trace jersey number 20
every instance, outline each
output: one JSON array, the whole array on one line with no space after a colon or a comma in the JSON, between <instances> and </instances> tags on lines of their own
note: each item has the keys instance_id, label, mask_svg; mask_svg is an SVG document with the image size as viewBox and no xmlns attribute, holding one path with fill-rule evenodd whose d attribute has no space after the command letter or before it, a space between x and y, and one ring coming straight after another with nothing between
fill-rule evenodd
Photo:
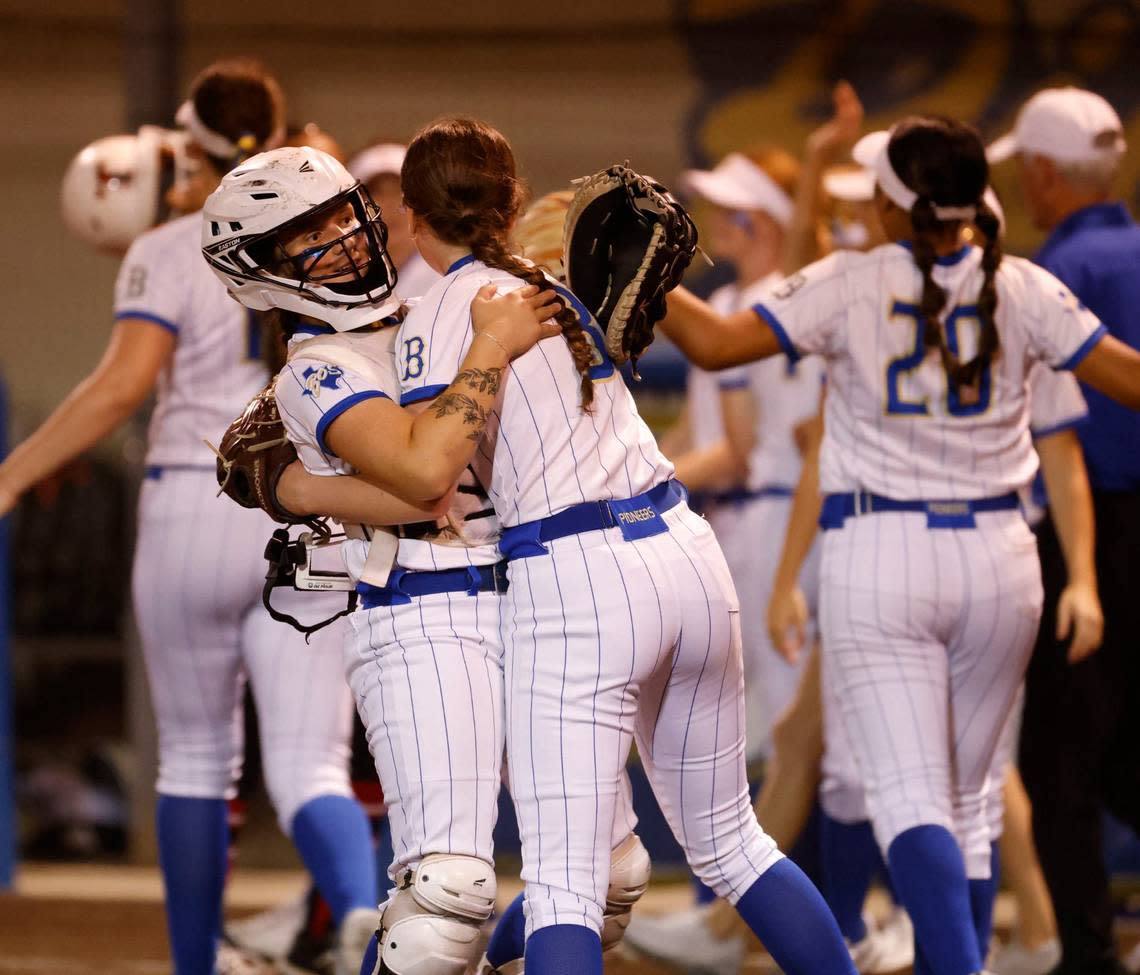
<instances>
[{"instance_id":1,"label":"jersey number 20","mask_svg":"<svg viewBox=\"0 0 1140 975\"><path fill-rule=\"evenodd\" d=\"M917 305L896 301L891 306L890 318L907 318L914 326L914 343L911 351L890 361L886 369L887 415L930 416L927 400L909 401L903 398L900 388L900 379L921 367L927 355L923 334L923 318ZM950 387L947 394L947 409L950 415L964 417L982 414L989 408L992 388L991 367L987 364L980 378L977 402L963 402L956 388ZM960 348L959 327L963 321L971 321L981 328L977 305L958 305L944 319L947 347L957 357Z\"/></svg>"}]
</instances>

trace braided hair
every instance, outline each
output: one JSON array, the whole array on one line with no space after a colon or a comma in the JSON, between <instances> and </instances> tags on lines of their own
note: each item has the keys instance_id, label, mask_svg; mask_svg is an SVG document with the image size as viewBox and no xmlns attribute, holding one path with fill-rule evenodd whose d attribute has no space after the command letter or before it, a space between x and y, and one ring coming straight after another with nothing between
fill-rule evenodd
<instances>
[{"instance_id":1,"label":"braided hair","mask_svg":"<svg viewBox=\"0 0 1140 975\"><path fill-rule=\"evenodd\" d=\"M401 172L402 191L407 206L426 222L436 236L447 243L468 247L477 260L508 273L542 289L550 285L541 270L511 255L508 244L511 230L526 195L518 176L513 152L505 137L490 125L475 119L457 116L440 119L421 130L409 145ZM582 407L588 412L593 401L593 385L588 372L595 363L595 350L575 312L565 305L555 316L581 378Z\"/></svg>"},{"instance_id":2,"label":"braided hair","mask_svg":"<svg viewBox=\"0 0 1140 975\"><path fill-rule=\"evenodd\" d=\"M937 115L907 118L895 125L888 148L890 164L906 186L919 195L909 212L914 233L913 246L914 259L924 282L919 308L924 322L923 341L926 349L937 349L952 388L965 398L976 399L981 376L1001 349L995 318L997 303L996 273L1002 259L999 217L983 199L989 176L983 143L976 129L956 120ZM961 220L939 220L936 207L974 207L974 224L984 240L981 266L985 276L976 302L981 331L976 357L965 363L949 348L941 316L946 302L946 291L932 278L937 256L934 242L961 225Z\"/></svg>"}]
</instances>

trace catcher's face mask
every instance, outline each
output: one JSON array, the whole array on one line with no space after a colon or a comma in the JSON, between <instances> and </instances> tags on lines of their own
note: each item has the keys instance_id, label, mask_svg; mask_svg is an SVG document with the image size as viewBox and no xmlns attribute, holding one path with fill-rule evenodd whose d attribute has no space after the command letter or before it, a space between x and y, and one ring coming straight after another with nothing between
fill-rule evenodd
<instances>
[{"instance_id":1,"label":"catcher's face mask","mask_svg":"<svg viewBox=\"0 0 1140 975\"><path fill-rule=\"evenodd\" d=\"M289 221L248 245L247 252L263 273L267 273L278 283L291 284L303 294L320 288L347 297L365 297L374 302L381 301L392 293L396 277L387 249L387 227L367 190L359 184Z\"/></svg>"}]
</instances>

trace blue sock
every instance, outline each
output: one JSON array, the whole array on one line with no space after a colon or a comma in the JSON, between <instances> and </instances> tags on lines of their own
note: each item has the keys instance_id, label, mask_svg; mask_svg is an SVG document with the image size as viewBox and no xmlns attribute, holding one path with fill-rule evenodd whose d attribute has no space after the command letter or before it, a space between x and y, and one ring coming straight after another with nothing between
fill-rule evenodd
<instances>
[{"instance_id":1,"label":"blue sock","mask_svg":"<svg viewBox=\"0 0 1140 975\"><path fill-rule=\"evenodd\" d=\"M981 971L982 967L971 910L969 889L962 855L955 839L946 828L933 825L922 825L907 830L895 838L888 851L888 860L894 885L914 924L916 941L922 948L933 975L970 975Z\"/></svg>"},{"instance_id":2,"label":"blue sock","mask_svg":"<svg viewBox=\"0 0 1140 975\"><path fill-rule=\"evenodd\" d=\"M524 957L526 939L525 932L524 894L520 893L500 916L491 935L486 951L487 960L493 967L498 968L509 962Z\"/></svg>"},{"instance_id":3,"label":"blue sock","mask_svg":"<svg viewBox=\"0 0 1140 975\"><path fill-rule=\"evenodd\" d=\"M164 883L167 922L175 975L213 975L217 945L221 935L222 902L227 864L228 830L225 800L182 797L159 794L157 799L156 824L160 867Z\"/></svg>"},{"instance_id":4,"label":"blue sock","mask_svg":"<svg viewBox=\"0 0 1140 975\"><path fill-rule=\"evenodd\" d=\"M690 876L690 884L693 890L696 903L699 905L707 905L718 899L714 891L694 876Z\"/></svg>"},{"instance_id":5,"label":"blue sock","mask_svg":"<svg viewBox=\"0 0 1140 975\"><path fill-rule=\"evenodd\" d=\"M359 907L375 908L378 903L374 855L368 820L361 806L353 799L345 796L325 795L311 800L303 805L294 816L291 828L294 844L320 892L328 903L335 922L339 926L348 912Z\"/></svg>"},{"instance_id":6,"label":"blue sock","mask_svg":"<svg viewBox=\"0 0 1140 975\"><path fill-rule=\"evenodd\" d=\"M377 934L373 934L369 942L363 957L359 975L373 975L377 966L379 947Z\"/></svg>"},{"instance_id":7,"label":"blue sock","mask_svg":"<svg viewBox=\"0 0 1140 975\"><path fill-rule=\"evenodd\" d=\"M824 814L822 818L821 837L825 898L845 938L852 943L862 940L867 933L862 914L864 904L872 878L880 866L881 858L871 825L868 821L847 824L836 820Z\"/></svg>"},{"instance_id":8,"label":"blue sock","mask_svg":"<svg viewBox=\"0 0 1140 975\"><path fill-rule=\"evenodd\" d=\"M388 891L394 886L388 872L395 858L390 821L388 817L384 816L379 825L375 854L377 875L377 888L380 893L378 900L382 902L387 898Z\"/></svg>"},{"instance_id":9,"label":"blue sock","mask_svg":"<svg viewBox=\"0 0 1140 975\"><path fill-rule=\"evenodd\" d=\"M969 879L969 887L972 915L980 954L983 959L987 956L993 931L993 920L994 904L999 882L1000 860L997 843L991 843L991 877L986 880Z\"/></svg>"},{"instance_id":10,"label":"blue sock","mask_svg":"<svg viewBox=\"0 0 1140 975\"><path fill-rule=\"evenodd\" d=\"M783 859L762 874L743 895L736 906L737 911L762 942L781 970L790 975L855 975L855 970L843 939L822 896L802 871L788 859Z\"/></svg>"},{"instance_id":11,"label":"blue sock","mask_svg":"<svg viewBox=\"0 0 1140 975\"><path fill-rule=\"evenodd\" d=\"M589 928L580 925L559 924L538 929L526 941L524 969L528 975L602 975L603 969L601 943L599 935Z\"/></svg>"}]
</instances>

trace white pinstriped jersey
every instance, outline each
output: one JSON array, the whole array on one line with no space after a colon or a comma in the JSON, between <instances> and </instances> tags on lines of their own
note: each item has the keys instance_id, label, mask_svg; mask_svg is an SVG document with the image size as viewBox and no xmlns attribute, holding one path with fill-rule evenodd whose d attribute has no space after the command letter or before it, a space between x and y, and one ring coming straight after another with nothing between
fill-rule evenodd
<instances>
[{"instance_id":1,"label":"white pinstriped jersey","mask_svg":"<svg viewBox=\"0 0 1140 975\"><path fill-rule=\"evenodd\" d=\"M706 447L725 436L719 394L723 390L746 388L752 393L756 416L755 445L750 455L747 487L753 491L766 486L796 487L803 459L794 437L796 428L819 411L824 362L817 356L808 356L793 364L784 355L712 373L693 367L690 371L688 392L694 447ZM709 304L720 313L727 314L746 308L763 299L782 278L779 274L773 274L742 289L731 284L718 289L709 297Z\"/></svg>"},{"instance_id":2,"label":"white pinstriped jersey","mask_svg":"<svg viewBox=\"0 0 1140 975\"><path fill-rule=\"evenodd\" d=\"M413 251L412 255L398 269L397 293L406 301L419 298L423 295L440 279L440 275L428 265L418 251Z\"/></svg>"},{"instance_id":3,"label":"white pinstriped jersey","mask_svg":"<svg viewBox=\"0 0 1140 975\"><path fill-rule=\"evenodd\" d=\"M864 490L898 499L971 499L998 495L1027 486L1038 466L1030 441L1027 376L1038 360L1055 368L1073 368L1104 334L1104 328L1061 282L1039 267L1019 258L1005 257L996 276L998 299L996 322L1002 350L982 378L976 403L961 400L949 387L938 355L924 349L918 307L922 279L908 247L892 242L865 253L837 252L790 277L754 308L772 325L788 354L819 353L827 362L830 394L827 398L825 439L821 457L821 488L827 492ZM980 331L975 305L982 280L980 249L967 247L936 264L933 277L948 292L944 315L948 345L966 362L973 356Z\"/></svg>"},{"instance_id":4,"label":"white pinstriped jersey","mask_svg":"<svg viewBox=\"0 0 1140 975\"><path fill-rule=\"evenodd\" d=\"M147 461L148 465L213 467L214 460L202 439L217 443L231 421L263 386L268 376L260 357L258 324L250 312L233 300L201 255L201 215L195 212L144 233L133 242L120 268L115 289L115 318L135 317L147 320L174 333L177 340L172 360L157 381L157 402L149 425Z\"/></svg>"},{"instance_id":5,"label":"white pinstriped jersey","mask_svg":"<svg viewBox=\"0 0 1140 975\"><path fill-rule=\"evenodd\" d=\"M511 363L498 404L476 456L475 470L487 490L504 527L529 522L586 501L630 498L670 478L672 470L640 416L624 381L605 355L598 352L592 412L584 413L580 406L580 378L565 340L556 336L541 343ZM401 328L396 352L404 404L423 401L438 395L452 381L473 337L469 304L481 285L493 281L503 293L524 284L520 279L470 258L457 262L412 311ZM601 338L591 321L596 346Z\"/></svg>"},{"instance_id":6,"label":"white pinstriped jersey","mask_svg":"<svg viewBox=\"0 0 1140 975\"><path fill-rule=\"evenodd\" d=\"M725 437L725 431L719 393L723 390L739 389L748 386L748 364L712 372L690 364L686 385L686 396L692 449L701 449L711 446ZM708 298L709 305L720 314L728 314L738 309L735 299L738 290L735 285L730 284L717 289Z\"/></svg>"},{"instance_id":7,"label":"white pinstriped jersey","mask_svg":"<svg viewBox=\"0 0 1140 975\"><path fill-rule=\"evenodd\" d=\"M396 401L400 392L391 351L397 330L394 326L373 331L332 334L329 338L351 350L352 355L366 357L376 368L368 378L347 365L335 365L322 358L306 358L304 348L298 349L276 379L275 396L287 432L307 470L320 476L353 475L354 468L335 454L324 440L331 421L366 399L381 397ZM469 472L460 480L460 488L446 524L407 526L400 541L395 564L407 569L428 570L498 562L498 523L487 497ZM343 549L349 574L358 579L367 556L367 543L349 540ZM311 334L299 333L293 337L292 345L310 338Z\"/></svg>"}]
</instances>

